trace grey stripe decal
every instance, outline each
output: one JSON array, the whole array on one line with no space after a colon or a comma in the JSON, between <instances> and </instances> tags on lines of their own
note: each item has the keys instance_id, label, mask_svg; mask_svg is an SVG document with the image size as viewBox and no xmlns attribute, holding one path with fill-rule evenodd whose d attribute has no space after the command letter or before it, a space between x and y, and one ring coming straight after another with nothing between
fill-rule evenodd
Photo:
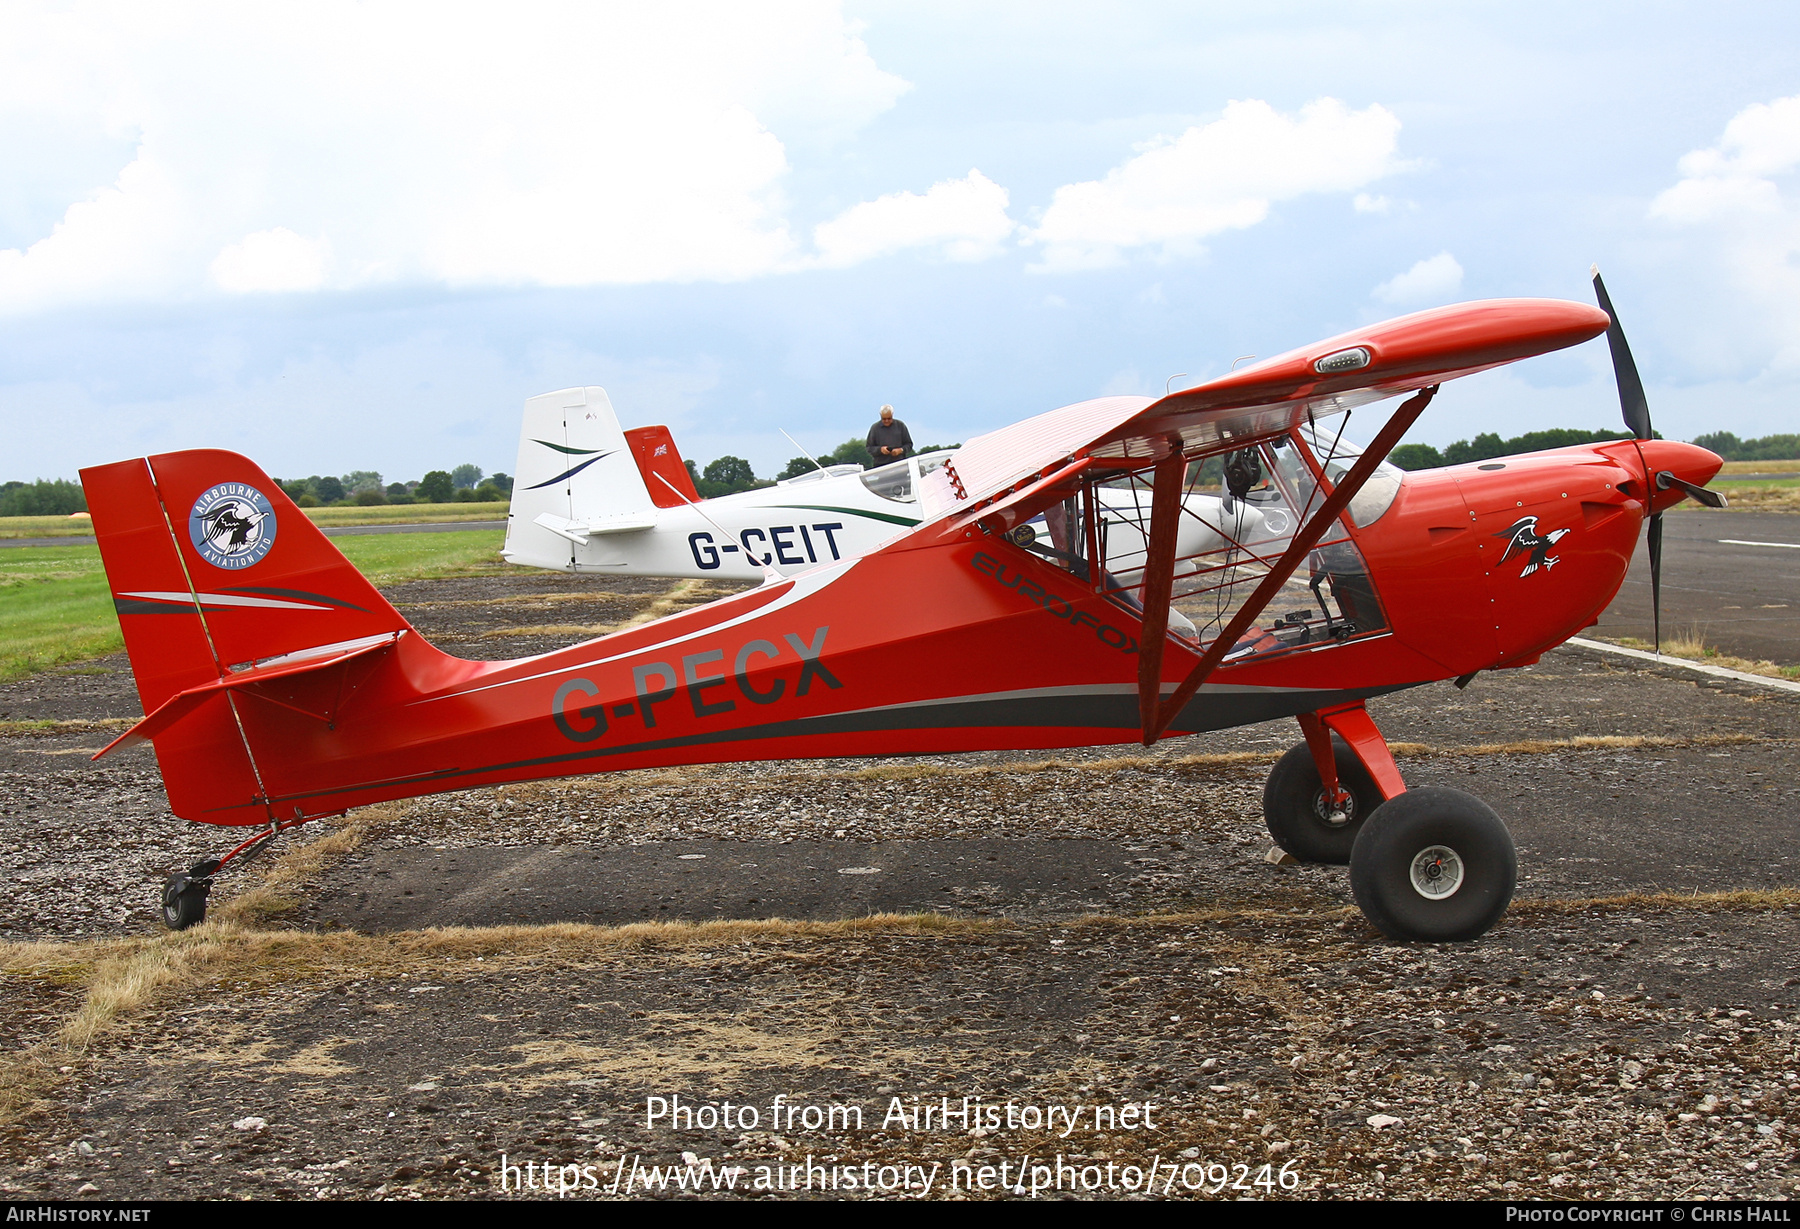
<instances>
[{"instance_id":1,"label":"grey stripe decal","mask_svg":"<svg viewBox=\"0 0 1800 1229\"><path fill-rule=\"evenodd\" d=\"M954 699L908 706L865 709L598 748L586 748L560 754L278 796L276 803L425 780L440 780L671 749L765 739L848 733L877 733L904 730L1008 727L1140 729L1136 692L1113 695L1075 694L1012 699ZM1255 692L1199 693L1170 727L1172 733L1191 734L1276 719L1423 685L1419 682L1339 691L1276 689Z\"/></svg>"}]
</instances>

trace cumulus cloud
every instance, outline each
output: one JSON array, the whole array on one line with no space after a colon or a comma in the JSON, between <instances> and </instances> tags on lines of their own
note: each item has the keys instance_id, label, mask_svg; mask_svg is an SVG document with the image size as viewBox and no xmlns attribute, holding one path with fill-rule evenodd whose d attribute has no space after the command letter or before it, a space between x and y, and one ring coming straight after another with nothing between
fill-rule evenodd
<instances>
[{"instance_id":1,"label":"cumulus cloud","mask_svg":"<svg viewBox=\"0 0 1800 1229\"><path fill-rule=\"evenodd\" d=\"M797 247L784 219L785 138L820 147L842 139L891 106L908 85L878 67L833 0L746 6L710 0L650 6L555 3L508 10L502 20L486 9L324 0L307 6L101 4L10 9L0 65L0 129L128 137L134 153L76 196L29 213L58 219L52 229L0 251L0 309L29 310L59 302L348 286L393 279L444 283L561 285L745 278L793 263ZM49 138L10 140L0 153L11 166L68 156ZM66 184L68 176L28 175L20 182Z\"/></svg>"},{"instance_id":2,"label":"cumulus cloud","mask_svg":"<svg viewBox=\"0 0 1800 1229\"><path fill-rule=\"evenodd\" d=\"M1687 254L1705 270L1695 281L1726 291L1716 309L1702 312L1707 323L1699 328L1720 361L1800 367L1800 197L1796 191L1800 160L1800 95L1749 106L1730 119L1717 145L1688 153L1677 163L1681 179L1656 197L1649 209L1652 218L1693 236Z\"/></svg>"},{"instance_id":3,"label":"cumulus cloud","mask_svg":"<svg viewBox=\"0 0 1800 1229\"><path fill-rule=\"evenodd\" d=\"M1059 187L1031 238L1045 247L1041 268L1055 270L1100 267L1120 262L1127 251L1150 248L1167 257L1195 253L1206 236L1261 223L1274 203L1312 193L1353 191L1400 168L1395 154L1399 120L1379 104L1354 112L1335 99L1322 98L1304 106L1297 115L1284 115L1260 100L1233 101L1218 120L1139 146L1139 153L1099 179Z\"/></svg>"},{"instance_id":4,"label":"cumulus cloud","mask_svg":"<svg viewBox=\"0 0 1800 1229\"><path fill-rule=\"evenodd\" d=\"M939 182L922 195L904 191L859 204L815 228L814 239L821 263L830 266L847 265L910 248L933 247L952 261L976 261L998 254L1017 225L1008 215L1008 192L973 169L964 178Z\"/></svg>"},{"instance_id":5,"label":"cumulus cloud","mask_svg":"<svg viewBox=\"0 0 1800 1229\"><path fill-rule=\"evenodd\" d=\"M300 291L317 289L326 283L331 245L322 238L306 239L285 228L279 227L246 235L241 241L224 249L211 265L211 273L216 283L225 290L238 293Z\"/></svg>"},{"instance_id":6,"label":"cumulus cloud","mask_svg":"<svg viewBox=\"0 0 1800 1229\"><path fill-rule=\"evenodd\" d=\"M1447 299L1460 289L1464 274L1463 268L1449 252L1445 251L1430 258L1418 261L1408 269L1376 287L1371 294L1379 301L1395 305L1420 305Z\"/></svg>"}]
</instances>

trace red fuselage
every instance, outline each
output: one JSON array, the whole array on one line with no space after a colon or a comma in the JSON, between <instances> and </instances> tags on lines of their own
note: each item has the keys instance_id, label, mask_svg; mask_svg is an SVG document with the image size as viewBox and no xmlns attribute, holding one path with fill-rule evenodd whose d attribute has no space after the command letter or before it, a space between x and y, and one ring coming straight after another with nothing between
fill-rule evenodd
<instances>
[{"instance_id":1,"label":"red fuselage","mask_svg":"<svg viewBox=\"0 0 1800 1229\"><path fill-rule=\"evenodd\" d=\"M327 644L397 629L392 645L330 669L257 679L256 666L234 666L237 689L156 738L172 806L185 819L241 825L324 814L383 800L536 778L708 762L1061 747L1136 741L1140 732L1137 680L1138 613L1000 536L942 521L874 553L540 657L497 663L466 662L435 650L373 597L339 584L344 565L276 489L251 463L234 457L229 479L269 492L283 535L273 549L294 551L283 586L233 590L266 595L261 609L205 606L214 657L229 664L235 631L289 627L295 644ZM1646 514L1646 465L1701 485L1719 468L1715 455L1684 444L1629 441L1546 452L1409 475L1386 513L1352 534L1389 618L1390 632L1224 664L1169 729L1185 734L1284 717L1479 670L1525 664L1591 623L1619 590ZM135 663L148 635L174 643L200 620L132 597L127 554L116 547L107 559ZM221 452L152 458L167 506L185 508L219 476ZM1169 690L1195 666L1197 652L1172 639L1161 670ZM175 536L205 604L210 575ZM194 684L172 675L157 684L165 695ZM1679 490L1656 493L1659 507L1681 498Z\"/></svg>"}]
</instances>

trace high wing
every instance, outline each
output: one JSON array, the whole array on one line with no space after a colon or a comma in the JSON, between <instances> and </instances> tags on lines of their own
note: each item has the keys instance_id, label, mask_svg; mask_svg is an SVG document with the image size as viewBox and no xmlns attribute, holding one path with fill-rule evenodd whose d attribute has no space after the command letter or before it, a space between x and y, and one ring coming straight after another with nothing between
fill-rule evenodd
<instances>
[{"instance_id":1,"label":"high wing","mask_svg":"<svg viewBox=\"0 0 1800 1229\"><path fill-rule=\"evenodd\" d=\"M929 537L935 519L938 536L1008 531L1107 473L1139 473L1153 467L1150 528L1143 571L1144 634L1138 660L1142 741L1153 744L1255 621L1428 404L1442 382L1583 342L1606 332L1611 318L1595 307L1557 299L1478 301L1417 313L1326 339L1161 399L1110 397L1069 406L972 440L919 490ZM1304 508L1305 522L1172 695L1163 695L1162 672L1177 549L1176 523L1191 462L1243 448L1354 408L1408 392L1416 393L1393 413L1361 456L1316 508Z\"/></svg>"},{"instance_id":2,"label":"high wing","mask_svg":"<svg viewBox=\"0 0 1800 1229\"><path fill-rule=\"evenodd\" d=\"M1357 329L1283 354L1164 398L1106 397L1058 409L968 441L945 469L921 486L921 505L928 521L952 513L965 515L1065 470L1059 489L1067 489L1082 471L1110 460L1148 462L1168 455L1176 446L1191 459L1226 451L1357 407L1586 341L1606 330L1610 318L1593 306L1558 299L1484 300L1429 310ZM1045 484L1030 501L1040 508L1055 500L1057 484Z\"/></svg>"}]
</instances>

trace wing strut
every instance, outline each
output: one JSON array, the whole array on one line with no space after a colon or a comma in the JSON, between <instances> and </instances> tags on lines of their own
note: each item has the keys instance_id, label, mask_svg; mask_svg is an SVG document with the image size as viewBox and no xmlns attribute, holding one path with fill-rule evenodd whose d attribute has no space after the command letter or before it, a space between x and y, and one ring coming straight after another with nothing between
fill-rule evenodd
<instances>
[{"instance_id":1,"label":"wing strut","mask_svg":"<svg viewBox=\"0 0 1800 1229\"><path fill-rule=\"evenodd\" d=\"M1140 712L1146 715L1141 739L1147 747L1160 738L1179 713L1264 609L1437 393L1437 384L1421 390L1396 409L1374 440L1317 511L1295 535L1289 547L1174 693L1160 704L1160 659L1166 621L1167 594L1171 592L1176 535L1158 536L1160 503L1153 503L1152 537L1146 562L1146 613L1140 670ZM1160 500L1164 463L1157 466L1155 500ZM1152 606L1150 584L1158 584L1164 600ZM1147 670L1152 654L1157 658L1157 674ZM1161 624L1154 639L1150 636L1152 619Z\"/></svg>"},{"instance_id":2,"label":"wing strut","mask_svg":"<svg viewBox=\"0 0 1800 1229\"><path fill-rule=\"evenodd\" d=\"M1182 508L1182 495L1187 462L1178 437L1171 441L1172 453L1155 466L1152 492L1151 529L1143 593L1144 614L1139 656L1140 715L1147 746L1155 739L1148 732L1157 728L1160 682L1173 584L1173 562Z\"/></svg>"}]
</instances>

